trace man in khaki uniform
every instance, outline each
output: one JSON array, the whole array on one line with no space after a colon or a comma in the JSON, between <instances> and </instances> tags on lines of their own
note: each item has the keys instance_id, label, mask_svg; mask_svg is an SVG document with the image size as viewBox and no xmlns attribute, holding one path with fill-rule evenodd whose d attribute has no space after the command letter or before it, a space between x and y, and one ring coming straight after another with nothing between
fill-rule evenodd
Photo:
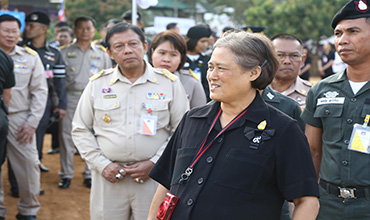
<instances>
[{"instance_id":1,"label":"man in khaki uniform","mask_svg":"<svg viewBox=\"0 0 370 220\"><path fill-rule=\"evenodd\" d=\"M292 98L297 101L302 109L305 107L305 102L307 94L312 85L310 82L302 79L299 76L301 69L304 64L307 55L303 53L303 45L301 40L295 36L290 34L278 34L272 38L272 42L274 47L277 54L280 59L281 63L280 67L271 85L273 89L283 94Z\"/></svg>"},{"instance_id":2,"label":"man in khaki uniform","mask_svg":"<svg viewBox=\"0 0 370 220\"><path fill-rule=\"evenodd\" d=\"M102 71L98 76L92 77L83 94L78 105L73 122L72 137L82 156L89 165L92 171L92 187L90 201L90 214L92 220L139 219L146 219L157 184L149 178L148 173L163 151L166 144L184 114L190 107L184 90L179 79L166 70L152 68L150 64L142 59L148 47L144 35L138 27L120 23L109 29L107 36L108 53L119 65L115 68Z\"/></svg>"},{"instance_id":3,"label":"man in khaki uniform","mask_svg":"<svg viewBox=\"0 0 370 220\"><path fill-rule=\"evenodd\" d=\"M74 174L73 158L74 144L71 137L72 123L72 119L79 99L91 76L96 74L103 69L111 68L112 63L104 48L98 45L92 44L92 40L95 33L95 21L89 17L78 17L74 23L74 32L76 36L76 42L67 47L61 49L61 51L66 68L66 78L67 98L68 102L67 107L67 114L62 120L60 132L61 132L61 144L60 148L61 168L61 172L58 174L62 177L59 186L61 188L69 188L71 180ZM84 178L84 185L89 188L91 187L91 173L87 166L85 167Z\"/></svg>"},{"instance_id":4,"label":"man in khaki uniform","mask_svg":"<svg viewBox=\"0 0 370 220\"><path fill-rule=\"evenodd\" d=\"M0 18L0 47L13 58L16 83L12 90L12 97L10 101L9 112L9 132L7 138L7 154L15 175L16 179L19 184L19 194L21 199L18 203L18 213L16 217L20 220L27 219L37 219L36 215L40 207L37 197L39 196L40 188L40 175L38 154L36 146L35 133L37 127L45 109L48 93L44 67L36 51L26 47L20 47L16 45L20 34L20 21L9 15L2 15Z\"/></svg>"}]
</instances>

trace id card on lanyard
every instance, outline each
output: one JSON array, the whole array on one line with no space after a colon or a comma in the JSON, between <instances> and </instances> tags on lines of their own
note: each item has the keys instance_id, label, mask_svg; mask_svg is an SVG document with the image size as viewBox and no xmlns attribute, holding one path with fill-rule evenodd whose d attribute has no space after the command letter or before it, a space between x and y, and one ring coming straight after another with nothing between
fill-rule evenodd
<instances>
[{"instance_id":1,"label":"id card on lanyard","mask_svg":"<svg viewBox=\"0 0 370 220\"><path fill-rule=\"evenodd\" d=\"M350 142L348 148L350 150L357 151L363 153L370 154L370 128L368 125L370 119L370 115L366 115L363 125L358 124L354 124L354 127L351 136Z\"/></svg>"}]
</instances>

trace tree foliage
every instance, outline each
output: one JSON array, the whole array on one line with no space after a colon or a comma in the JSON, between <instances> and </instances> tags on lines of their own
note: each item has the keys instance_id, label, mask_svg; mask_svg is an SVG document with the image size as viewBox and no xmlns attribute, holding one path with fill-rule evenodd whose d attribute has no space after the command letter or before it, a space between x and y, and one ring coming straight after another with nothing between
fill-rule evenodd
<instances>
[{"instance_id":1,"label":"tree foliage","mask_svg":"<svg viewBox=\"0 0 370 220\"><path fill-rule=\"evenodd\" d=\"M278 1L270 0L252 0L250 5L244 12L246 25L267 26L266 35L272 36L279 33L290 33L295 35L304 40L313 39L317 40L322 36L330 36L334 33L331 27L331 21L335 13L349 0L282 0Z\"/></svg>"},{"instance_id":2,"label":"tree foliage","mask_svg":"<svg viewBox=\"0 0 370 220\"><path fill-rule=\"evenodd\" d=\"M65 5L67 13L68 22L73 24L73 20L80 16L91 16L96 20L97 24L97 29L103 24L110 19L115 18L120 18L123 13L131 8L131 1L117 0L65 0Z\"/></svg>"}]
</instances>

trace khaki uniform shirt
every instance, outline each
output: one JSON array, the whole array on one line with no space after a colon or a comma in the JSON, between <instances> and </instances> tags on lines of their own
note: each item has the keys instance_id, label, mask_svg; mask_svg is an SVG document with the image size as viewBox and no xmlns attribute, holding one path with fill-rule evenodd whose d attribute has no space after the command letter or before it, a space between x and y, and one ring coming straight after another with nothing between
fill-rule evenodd
<instances>
[{"instance_id":1,"label":"khaki uniform shirt","mask_svg":"<svg viewBox=\"0 0 370 220\"><path fill-rule=\"evenodd\" d=\"M90 77L98 73L103 69L107 69L112 67L112 63L109 56L101 46L97 45L91 43L90 47L85 51L82 50L77 42L76 42L66 47L61 49L62 56L65 63L66 69L66 85L67 91L79 92L83 91L88 82Z\"/></svg>"},{"instance_id":2,"label":"khaki uniform shirt","mask_svg":"<svg viewBox=\"0 0 370 220\"><path fill-rule=\"evenodd\" d=\"M365 153L349 150L348 148L354 124L357 123L363 125L365 116L370 113L370 82L368 82L354 95L345 71L328 77L315 84L309 92L307 98L307 104L302 114L302 118L305 123L315 127L322 128L323 131L322 136L322 159L319 177L333 184L356 187L354 186L370 186L370 155Z\"/></svg>"},{"instance_id":3,"label":"khaki uniform shirt","mask_svg":"<svg viewBox=\"0 0 370 220\"><path fill-rule=\"evenodd\" d=\"M175 71L174 74L179 77L182 84L185 90L185 91L190 103L190 108L192 108L205 105L207 102L206 96L204 92L204 90L200 81L196 79L190 74L188 70L181 70L179 71Z\"/></svg>"},{"instance_id":4,"label":"khaki uniform shirt","mask_svg":"<svg viewBox=\"0 0 370 220\"><path fill-rule=\"evenodd\" d=\"M122 163L143 161L149 159L155 163L159 158L163 151L169 138L172 134L185 113L189 108L187 97L183 87L177 77L170 73L165 76L161 69L154 69L146 61L146 66L145 73L133 83L121 74L118 68L105 70L100 77L89 82L81 97L74 116L72 134L73 140L80 152L82 157L85 159L91 169L94 169L101 173L107 165L113 161ZM152 111L151 115L158 117L156 130L156 134L152 136L140 134L142 121L141 116L148 115L148 111L147 106L151 106Z\"/></svg>"},{"instance_id":5,"label":"khaki uniform shirt","mask_svg":"<svg viewBox=\"0 0 370 220\"><path fill-rule=\"evenodd\" d=\"M308 92L312 86L312 84L308 81L302 79L298 76L296 80L286 91L282 92L282 94L290 97L297 101L301 108L303 110L305 106L306 97Z\"/></svg>"},{"instance_id":6,"label":"khaki uniform shirt","mask_svg":"<svg viewBox=\"0 0 370 220\"><path fill-rule=\"evenodd\" d=\"M30 113L26 123L32 127L37 128L40 120L43 116L46 104L48 91L44 67L37 52L27 47L15 46L12 52L9 53L14 63L14 71L16 84L12 89L12 96L9 108L9 112L12 113L27 111Z\"/></svg>"}]
</instances>

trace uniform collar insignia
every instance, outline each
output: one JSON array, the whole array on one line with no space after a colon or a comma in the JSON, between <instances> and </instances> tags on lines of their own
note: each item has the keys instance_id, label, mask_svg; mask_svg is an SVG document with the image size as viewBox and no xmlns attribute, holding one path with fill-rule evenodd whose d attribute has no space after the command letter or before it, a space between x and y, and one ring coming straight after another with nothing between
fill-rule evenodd
<instances>
[{"instance_id":1,"label":"uniform collar insignia","mask_svg":"<svg viewBox=\"0 0 370 220\"><path fill-rule=\"evenodd\" d=\"M334 98L338 96L340 94L338 92L334 91L329 91L325 93L324 92L324 96L327 98Z\"/></svg>"},{"instance_id":2,"label":"uniform collar insignia","mask_svg":"<svg viewBox=\"0 0 370 220\"><path fill-rule=\"evenodd\" d=\"M275 97L270 91L266 96L271 100Z\"/></svg>"}]
</instances>

